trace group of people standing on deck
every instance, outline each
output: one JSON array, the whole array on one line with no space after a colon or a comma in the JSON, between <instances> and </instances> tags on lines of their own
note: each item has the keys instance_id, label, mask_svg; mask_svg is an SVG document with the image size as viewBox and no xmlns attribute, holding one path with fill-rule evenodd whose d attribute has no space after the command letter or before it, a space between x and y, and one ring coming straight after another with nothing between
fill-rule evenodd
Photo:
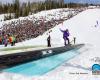
<instances>
[{"instance_id":1,"label":"group of people standing on deck","mask_svg":"<svg viewBox=\"0 0 100 80\"><path fill-rule=\"evenodd\" d=\"M14 35L11 35L7 34L9 35L4 35L0 36L0 44L5 46L6 48L8 44L11 44L11 46L14 46L16 42L16 39Z\"/></svg>"}]
</instances>

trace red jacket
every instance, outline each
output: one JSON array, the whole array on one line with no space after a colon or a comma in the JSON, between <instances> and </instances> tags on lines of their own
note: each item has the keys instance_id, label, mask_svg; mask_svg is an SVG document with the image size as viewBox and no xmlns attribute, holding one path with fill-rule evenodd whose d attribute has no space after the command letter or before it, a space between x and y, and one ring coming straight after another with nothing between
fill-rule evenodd
<instances>
[{"instance_id":1,"label":"red jacket","mask_svg":"<svg viewBox=\"0 0 100 80\"><path fill-rule=\"evenodd\" d=\"M9 41L10 43L13 42L12 37L9 37Z\"/></svg>"}]
</instances>

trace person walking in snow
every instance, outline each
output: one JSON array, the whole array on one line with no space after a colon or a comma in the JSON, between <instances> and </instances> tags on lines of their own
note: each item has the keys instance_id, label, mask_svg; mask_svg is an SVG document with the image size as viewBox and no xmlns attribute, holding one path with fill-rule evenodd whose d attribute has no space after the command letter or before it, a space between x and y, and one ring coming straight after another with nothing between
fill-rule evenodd
<instances>
[{"instance_id":1,"label":"person walking in snow","mask_svg":"<svg viewBox=\"0 0 100 80\"><path fill-rule=\"evenodd\" d=\"M62 31L63 33L64 44L66 47L67 43L66 45L66 39L68 42L69 45L70 43L69 39L68 36L69 38L69 33L68 29L64 30L61 30L60 28L61 33Z\"/></svg>"}]
</instances>

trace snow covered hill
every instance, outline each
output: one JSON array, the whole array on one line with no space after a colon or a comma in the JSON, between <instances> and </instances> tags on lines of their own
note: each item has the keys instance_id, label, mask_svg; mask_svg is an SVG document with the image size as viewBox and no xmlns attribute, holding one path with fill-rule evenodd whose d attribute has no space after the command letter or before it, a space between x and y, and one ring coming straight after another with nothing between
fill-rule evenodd
<instances>
[{"instance_id":1,"label":"snow covered hill","mask_svg":"<svg viewBox=\"0 0 100 80\"><path fill-rule=\"evenodd\" d=\"M51 80L53 79L58 80L66 80L64 79L71 80L99 80L100 78L100 76L96 76L92 75L92 73L91 69L92 65L98 63L96 64L100 64L100 53L99 55L100 51L100 36L99 38L100 34L100 9L91 9L84 11L76 16L72 18L71 19L64 22L63 25L64 27L62 28L68 28L70 32L71 37L75 36L77 39L76 38L77 43L83 43L86 45L81 49L77 51L81 54L79 55L65 63L61 66L55 70L47 74L46 76L42 77L42 79L49 80L47 79ZM54 33L56 37L62 38L61 37L60 35L59 37L60 32L58 30L57 32L55 31ZM72 73L87 73L85 74L70 74ZM57 27L61 27L63 26L59 26L55 27L56 29L56 30L60 29ZM58 39L57 41L59 41ZM98 61L97 59L98 57ZM55 78L56 75L56 79ZM50 77L51 76L53 77Z\"/></svg>"},{"instance_id":2,"label":"snow covered hill","mask_svg":"<svg viewBox=\"0 0 100 80\"><path fill-rule=\"evenodd\" d=\"M18 20L25 20L26 19L34 21L33 22L37 20L37 19L40 20L44 18L45 18L46 21L50 21L52 19L56 19L56 20L60 18L63 19L61 18L66 18L68 16L69 12L68 10L70 10L67 8L63 9L55 9L43 11L36 13L37 14L30 15L26 17L20 17L17 19L13 19L5 21L0 23L0 27L2 27L2 25L10 23L13 21L15 21L17 25L18 23L19 25ZM1 16L0 14L0 20L4 20L4 15L6 14L2 14ZM76 11L77 12L79 12L73 9L70 9L74 15Z\"/></svg>"},{"instance_id":3,"label":"snow covered hill","mask_svg":"<svg viewBox=\"0 0 100 80\"><path fill-rule=\"evenodd\" d=\"M87 10L82 12L76 16L64 22L62 23L64 24L60 24L56 26L52 29L51 28L52 32L49 34L51 34L52 42L52 44L58 44L58 45L63 43L62 34L59 29L62 28L60 29L64 29L68 28L70 33L70 40L72 41L74 36L75 38L76 36L76 43L83 43L87 44L100 45L99 43L100 37L99 39L100 31L100 24L99 26L100 20L100 16L99 18L100 14L99 15L100 11L99 9L89 9ZM46 32L41 36L40 36L35 39L30 40L26 41L21 43L23 44L18 43L17 45L24 45L24 46L29 44L30 46L30 44L33 45L33 44L36 45L44 45L42 44L46 45L46 39L48 35L47 36L48 31ZM98 21L98 25L97 23ZM42 43L41 41L42 39Z\"/></svg>"},{"instance_id":4,"label":"snow covered hill","mask_svg":"<svg viewBox=\"0 0 100 80\"><path fill-rule=\"evenodd\" d=\"M64 29L68 28L70 33L70 40L73 40L73 37L76 37L76 44L83 43L86 45L75 53L80 53L79 55L68 61L62 64L61 66L50 72L45 75L41 76L39 80L70 80L100 80L100 76L96 75L92 75L92 73L91 69L92 65L97 63L100 64L100 61L96 58L100 59L100 9L89 9L87 10L86 10L77 15L70 19L63 22L63 24L60 24L52 28L51 36L52 40L52 45L55 46L59 45L63 45L62 33L60 32L59 28ZM28 44L31 45L46 45L46 40L48 31L43 34L43 35L38 37L35 39L30 40L20 43L16 44L16 46L24 46ZM71 74L73 73L86 73L84 74ZM28 79L31 80L33 79Z\"/></svg>"},{"instance_id":5,"label":"snow covered hill","mask_svg":"<svg viewBox=\"0 0 100 80\"><path fill-rule=\"evenodd\" d=\"M33 21L33 23L36 21L40 20L44 20L44 22L51 21L53 18L53 20L57 20L64 19L64 20L68 18L69 13L72 13L74 15L78 14L80 12L80 8L79 10L77 9L71 9L66 8L62 9L55 9L44 11L39 12L35 14L27 16L28 17L21 17L17 19L13 19L5 21L0 22L0 27L3 27L3 25L9 24L13 22L15 22L15 25L19 24L19 21L22 20L28 20L26 19ZM37 44L39 39L38 40L36 39L33 40L37 40L35 41L32 40L34 39L27 41L21 43L23 44L18 43L18 45L22 46L20 45L24 46L27 45L25 46L29 45L33 45L30 43L35 42L34 46L36 44L37 46L36 42ZM47 36L45 33L43 40L44 42L45 40L45 43L41 44L38 45L43 45L43 44L46 45L46 41ZM52 38L54 39L53 41L52 39L53 43L54 41L55 40L55 43L57 39ZM25 43L28 42L28 44ZM3 18L2 16L1 19ZM40 35L39 37L41 37Z\"/></svg>"},{"instance_id":6,"label":"snow covered hill","mask_svg":"<svg viewBox=\"0 0 100 80\"><path fill-rule=\"evenodd\" d=\"M77 51L81 54L78 56L77 56L74 58L65 63L61 66L55 70L53 71L52 71L46 75L42 76L42 79L45 80L53 80L51 79L59 80L66 80L64 79L73 80L95 80L95 77L91 74L92 72L90 70L93 64L98 63L100 63L99 61L95 62L95 59L97 59L97 56L100 60L100 53L99 55L100 51L100 9L89 9L87 10L82 12L76 16L64 22L63 23L63 24L58 25L53 28L51 34L52 40L52 44L55 45L63 45L62 33L60 32L59 28L64 29L68 28L70 33L70 40L72 40L74 36L75 38L76 36L76 42L77 44L82 43L83 43L86 45L81 49ZM24 45L30 43L36 45L44 45L42 44L46 45L46 40L45 40L47 35L45 34L48 32L44 33L44 35L40 36L37 38L36 39L24 42L23 43ZM85 75L72 75L69 73L73 72L72 73L79 72L88 73ZM100 77L97 76L96 80L99 80L100 78ZM74 79L71 78L74 77ZM55 78L56 75L56 79ZM53 77L50 77L51 76Z\"/></svg>"}]
</instances>

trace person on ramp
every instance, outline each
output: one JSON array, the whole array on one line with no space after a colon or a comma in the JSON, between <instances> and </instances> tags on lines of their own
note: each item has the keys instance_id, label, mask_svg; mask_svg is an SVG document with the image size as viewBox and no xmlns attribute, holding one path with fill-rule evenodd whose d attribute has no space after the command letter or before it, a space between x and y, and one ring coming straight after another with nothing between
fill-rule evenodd
<instances>
[{"instance_id":1,"label":"person on ramp","mask_svg":"<svg viewBox=\"0 0 100 80\"><path fill-rule=\"evenodd\" d=\"M64 30L61 30L60 28L61 33L62 31L63 33L64 44L66 47L67 43L66 45L66 39L68 42L68 44L70 44L69 37L68 39L69 35L69 30L68 29Z\"/></svg>"}]
</instances>

